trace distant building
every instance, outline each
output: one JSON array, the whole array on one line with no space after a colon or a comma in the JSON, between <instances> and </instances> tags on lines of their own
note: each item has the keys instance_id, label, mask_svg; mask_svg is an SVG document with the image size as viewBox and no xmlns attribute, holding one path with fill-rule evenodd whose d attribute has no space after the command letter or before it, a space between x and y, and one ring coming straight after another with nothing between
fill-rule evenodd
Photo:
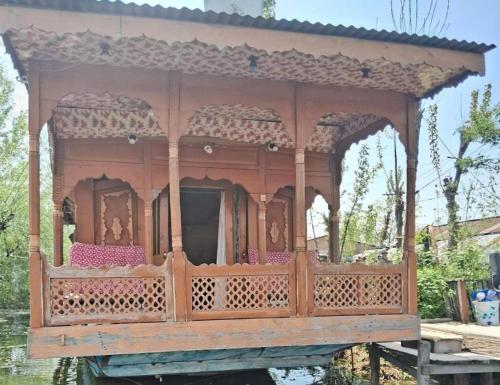
<instances>
[{"instance_id":1,"label":"distant building","mask_svg":"<svg viewBox=\"0 0 500 385\"><path fill-rule=\"evenodd\" d=\"M485 255L500 250L500 216L471 220L459 222L461 229L467 237L475 241L481 247L485 250ZM447 225L441 225L437 226L429 225L423 229L426 229L430 236L430 242L427 247L435 251L439 255L447 246L449 238L448 228Z\"/></svg>"}]
</instances>

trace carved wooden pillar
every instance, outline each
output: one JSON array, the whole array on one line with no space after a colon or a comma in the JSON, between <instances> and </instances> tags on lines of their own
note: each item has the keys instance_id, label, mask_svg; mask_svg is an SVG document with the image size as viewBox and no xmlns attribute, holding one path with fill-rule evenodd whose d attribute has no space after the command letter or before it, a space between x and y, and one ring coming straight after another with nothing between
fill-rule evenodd
<instances>
[{"instance_id":1,"label":"carved wooden pillar","mask_svg":"<svg viewBox=\"0 0 500 385\"><path fill-rule=\"evenodd\" d=\"M54 201L53 206L53 262L54 266L61 266L63 263L63 206L61 202Z\"/></svg>"},{"instance_id":2,"label":"carved wooden pillar","mask_svg":"<svg viewBox=\"0 0 500 385\"><path fill-rule=\"evenodd\" d=\"M143 148L144 179L144 209L145 223L144 228L145 250L146 264L153 264L153 232L152 199L152 173L151 150L151 143L149 140L145 140Z\"/></svg>"},{"instance_id":3,"label":"carved wooden pillar","mask_svg":"<svg viewBox=\"0 0 500 385\"><path fill-rule=\"evenodd\" d=\"M305 153L304 148L297 148L295 151L295 166L296 172L295 195L295 249L299 252L306 252L306 220L305 197Z\"/></svg>"},{"instance_id":4,"label":"carved wooden pillar","mask_svg":"<svg viewBox=\"0 0 500 385\"><path fill-rule=\"evenodd\" d=\"M266 253L267 255L266 228L266 209L265 194L259 198L261 199L258 206L258 238L259 260L259 264L264 264L267 262Z\"/></svg>"},{"instance_id":5,"label":"carved wooden pillar","mask_svg":"<svg viewBox=\"0 0 500 385\"><path fill-rule=\"evenodd\" d=\"M417 265L415 249L415 214L416 172L416 158L417 138L416 131L417 105L414 99L409 99L407 106L407 121L406 134L407 144L406 148L407 156L407 185L406 220L405 243L404 241L407 267L408 291L408 310L409 314L417 314Z\"/></svg>"},{"instance_id":6,"label":"carved wooden pillar","mask_svg":"<svg viewBox=\"0 0 500 385\"><path fill-rule=\"evenodd\" d=\"M40 101L39 92L39 76L38 63L30 63L29 78L29 187L29 264L30 286L30 325L33 329L43 326L42 309L42 262L40 252L40 169L39 136L40 127L39 120L39 105Z\"/></svg>"},{"instance_id":7,"label":"carved wooden pillar","mask_svg":"<svg viewBox=\"0 0 500 385\"><path fill-rule=\"evenodd\" d=\"M331 172L332 192L332 204L330 208L330 216L329 220L330 224L329 235L329 251L330 261L334 263L340 263L341 259L340 251L339 228L340 193L341 173L341 160L336 156L332 154L330 168Z\"/></svg>"},{"instance_id":8,"label":"carved wooden pillar","mask_svg":"<svg viewBox=\"0 0 500 385\"><path fill-rule=\"evenodd\" d=\"M171 223L172 247L174 253L178 252L182 252L182 230L181 217L180 194L179 167L179 147L178 142L170 141L169 144L169 175L170 197Z\"/></svg>"},{"instance_id":9,"label":"carved wooden pillar","mask_svg":"<svg viewBox=\"0 0 500 385\"><path fill-rule=\"evenodd\" d=\"M54 146L55 155L55 161L53 173L53 183L52 187L53 201L53 262L54 266L61 266L63 263L63 227L64 223L63 212L63 173L62 169L63 165L63 148L57 141Z\"/></svg>"}]
</instances>

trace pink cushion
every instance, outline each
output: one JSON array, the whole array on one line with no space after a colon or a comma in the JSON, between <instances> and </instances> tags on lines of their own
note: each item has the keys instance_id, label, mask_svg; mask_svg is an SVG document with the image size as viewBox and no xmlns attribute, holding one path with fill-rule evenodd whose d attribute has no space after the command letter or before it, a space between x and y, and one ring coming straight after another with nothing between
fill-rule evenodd
<instances>
[{"instance_id":1,"label":"pink cushion","mask_svg":"<svg viewBox=\"0 0 500 385\"><path fill-rule=\"evenodd\" d=\"M268 251L266 254L266 263L275 264L285 264L289 262L292 256L292 252L282 251L284 252L276 252ZM259 261L259 251L255 249L248 249L249 264L257 264ZM317 255L316 251L309 250L308 254L311 260L311 262L315 264L317 260Z\"/></svg>"},{"instance_id":2,"label":"pink cushion","mask_svg":"<svg viewBox=\"0 0 500 385\"><path fill-rule=\"evenodd\" d=\"M75 265L83 267L119 266L124 266L129 265L136 266L145 263L145 257L144 248L141 246L120 246L98 245L86 244L77 242L72 245L69 250L69 257L70 265Z\"/></svg>"}]
</instances>

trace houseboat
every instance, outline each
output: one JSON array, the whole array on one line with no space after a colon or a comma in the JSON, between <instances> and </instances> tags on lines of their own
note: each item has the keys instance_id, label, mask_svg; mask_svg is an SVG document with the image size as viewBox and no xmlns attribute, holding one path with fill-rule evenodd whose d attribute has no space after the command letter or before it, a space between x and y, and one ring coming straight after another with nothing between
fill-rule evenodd
<instances>
[{"instance_id":1,"label":"houseboat","mask_svg":"<svg viewBox=\"0 0 500 385\"><path fill-rule=\"evenodd\" d=\"M470 75L484 75L484 55L491 45L383 31L192 10L94 0L0 0L0 34L29 95L29 237L30 321L27 350L30 358L87 357L97 374L111 376L155 375L327 364L335 351L359 343L418 339L415 238L415 175L418 146L417 118L420 100L460 83ZM406 203L403 259L390 264L340 263L339 214L342 159L351 145L391 125L406 151ZM40 131L47 126L53 179L53 254L40 253ZM306 246L306 211L319 193L329 205L329 262L320 262ZM74 228L69 251L63 248L67 224Z\"/></svg>"}]
</instances>

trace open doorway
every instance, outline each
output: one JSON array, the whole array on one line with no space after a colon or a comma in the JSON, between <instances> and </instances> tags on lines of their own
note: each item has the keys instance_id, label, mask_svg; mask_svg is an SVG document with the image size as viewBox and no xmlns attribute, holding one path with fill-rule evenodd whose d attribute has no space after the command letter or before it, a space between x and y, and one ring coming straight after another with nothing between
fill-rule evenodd
<instances>
[{"instance_id":1,"label":"open doorway","mask_svg":"<svg viewBox=\"0 0 500 385\"><path fill-rule=\"evenodd\" d=\"M181 204L181 216L182 226L183 246L188 258L194 265L217 263L218 243L220 224L221 199L224 193L219 189L189 188L181 188L180 200ZM221 245L226 242L224 240Z\"/></svg>"}]
</instances>

